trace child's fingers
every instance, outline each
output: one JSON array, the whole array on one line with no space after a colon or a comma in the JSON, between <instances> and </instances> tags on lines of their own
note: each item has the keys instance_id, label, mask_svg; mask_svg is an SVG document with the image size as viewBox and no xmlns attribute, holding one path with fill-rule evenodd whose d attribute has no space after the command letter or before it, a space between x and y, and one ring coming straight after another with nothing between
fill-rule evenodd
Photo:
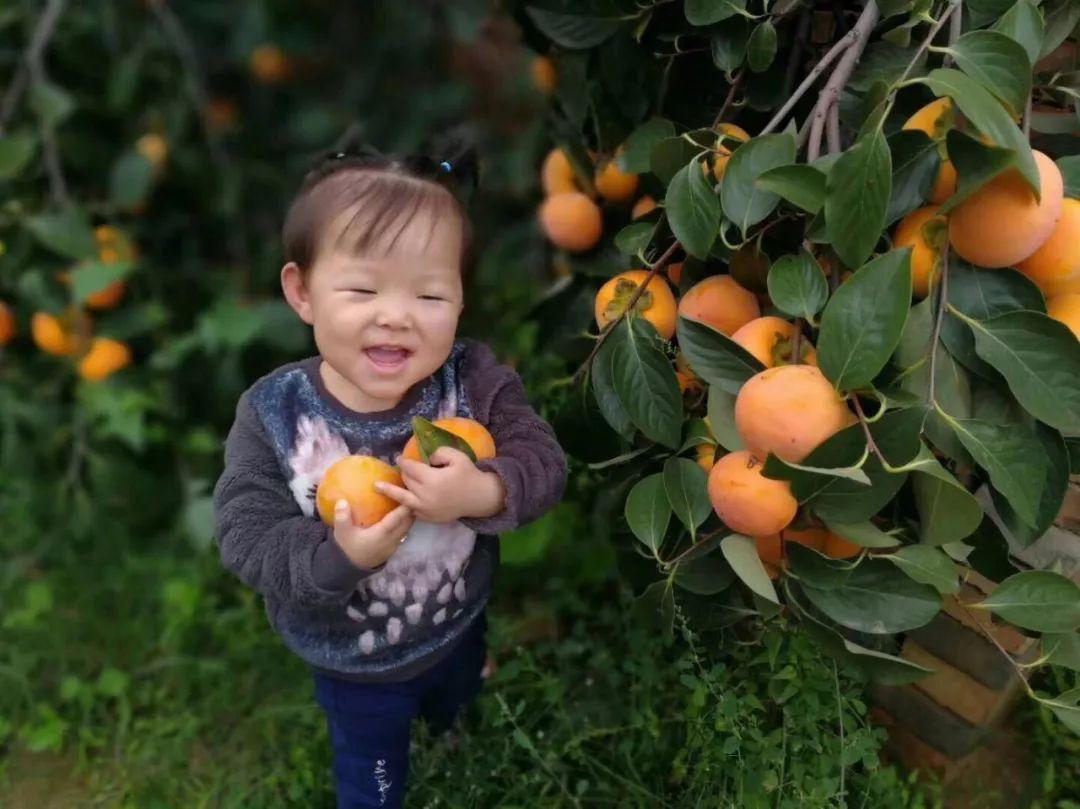
<instances>
[{"instance_id":1,"label":"child's fingers","mask_svg":"<svg viewBox=\"0 0 1080 809\"><path fill-rule=\"evenodd\" d=\"M429 459L432 466L439 467L450 466L463 460L472 463L464 452L454 447L444 446L436 449Z\"/></svg>"},{"instance_id":2,"label":"child's fingers","mask_svg":"<svg viewBox=\"0 0 1080 809\"><path fill-rule=\"evenodd\" d=\"M407 489L391 484L383 482L374 484L376 491L396 501L407 508L415 510L420 505L420 501L415 494Z\"/></svg>"},{"instance_id":3,"label":"child's fingers","mask_svg":"<svg viewBox=\"0 0 1080 809\"><path fill-rule=\"evenodd\" d=\"M419 481L423 481L429 477L432 471L432 467L427 464L409 459L400 459L399 467L403 476L404 477Z\"/></svg>"},{"instance_id":4,"label":"child's fingers","mask_svg":"<svg viewBox=\"0 0 1080 809\"><path fill-rule=\"evenodd\" d=\"M336 500L334 511L334 520L335 528L340 528L352 525L351 510L350 506L347 500L343 499Z\"/></svg>"}]
</instances>

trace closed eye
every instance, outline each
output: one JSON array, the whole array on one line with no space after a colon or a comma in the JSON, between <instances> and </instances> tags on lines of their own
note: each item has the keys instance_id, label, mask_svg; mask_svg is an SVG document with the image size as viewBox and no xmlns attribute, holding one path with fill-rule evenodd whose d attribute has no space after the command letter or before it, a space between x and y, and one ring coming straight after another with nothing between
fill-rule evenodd
<instances>
[{"instance_id":1,"label":"closed eye","mask_svg":"<svg viewBox=\"0 0 1080 809\"><path fill-rule=\"evenodd\" d=\"M446 299L439 296L428 295L419 296L424 300L430 300L441 301Z\"/></svg>"},{"instance_id":2,"label":"closed eye","mask_svg":"<svg viewBox=\"0 0 1080 809\"><path fill-rule=\"evenodd\" d=\"M376 294L374 290L366 289L350 289L346 291L359 293L364 294Z\"/></svg>"}]
</instances>

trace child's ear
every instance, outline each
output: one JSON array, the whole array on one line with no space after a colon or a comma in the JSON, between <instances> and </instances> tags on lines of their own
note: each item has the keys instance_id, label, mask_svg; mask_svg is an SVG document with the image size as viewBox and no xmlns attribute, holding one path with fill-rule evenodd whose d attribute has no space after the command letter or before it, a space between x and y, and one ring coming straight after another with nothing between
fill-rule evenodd
<instances>
[{"instance_id":1,"label":"child's ear","mask_svg":"<svg viewBox=\"0 0 1080 809\"><path fill-rule=\"evenodd\" d=\"M288 262L283 266L280 276L283 293L288 303L306 324L313 325L312 309L309 291L306 285L303 273L296 262Z\"/></svg>"}]
</instances>

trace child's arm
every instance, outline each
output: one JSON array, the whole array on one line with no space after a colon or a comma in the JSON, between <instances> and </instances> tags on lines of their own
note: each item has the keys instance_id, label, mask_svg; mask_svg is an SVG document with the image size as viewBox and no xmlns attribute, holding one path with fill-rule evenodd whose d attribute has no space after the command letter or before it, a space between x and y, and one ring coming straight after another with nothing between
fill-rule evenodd
<instances>
[{"instance_id":1,"label":"child's arm","mask_svg":"<svg viewBox=\"0 0 1080 809\"><path fill-rule=\"evenodd\" d=\"M345 604L360 580L378 569L366 570L353 564L335 540L332 527L302 513L281 473L277 458L245 393L238 402L235 420L225 442L225 468L215 487L213 498L217 536L223 565L259 593L306 606Z\"/></svg>"},{"instance_id":2,"label":"child's arm","mask_svg":"<svg viewBox=\"0 0 1080 809\"><path fill-rule=\"evenodd\" d=\"M462 518L461 522L479 533L494 534L510 531L539 517L558 503L563 495L567 474L566 458L551 426L538 416L527 400L521 379L511 367L499 364L490 348L483 343L470 341L462 369L465 386L475 410L474 417L488 428L495 441L497 457L477 462L478 469L496 473L502 482L506 495L503 509L489 518Z\"/></svg>"}]
</instances>

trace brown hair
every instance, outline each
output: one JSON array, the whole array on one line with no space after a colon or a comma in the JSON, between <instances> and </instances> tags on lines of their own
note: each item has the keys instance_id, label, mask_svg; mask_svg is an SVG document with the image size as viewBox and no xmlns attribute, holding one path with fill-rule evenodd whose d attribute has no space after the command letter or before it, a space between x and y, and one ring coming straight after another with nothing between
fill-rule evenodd
<instances>
[{"instance_id":1,"label":"brown hair","mask_svg":"<svg viewBox=\"0 0 1080 809\"><path fill-rule=\"evenodd\" d=\"M335 152L323 158L306 176L288 210L282 230L282 242L285 262L295 262L306 276L323 248L326 231L341 215L350 217L338 233L335 245L357 255L379 247L388 253L416 215L425 213L430 216L432 233L438 219L446 215L457 216L462 228L462 268L473 237L471 225L463 204L447 185L465 178L475 183L475 155L470 152L455 161L436 161L424 155L382 155L369 148L360 148L349 152Z\"/></svg>"}]
</instances>

